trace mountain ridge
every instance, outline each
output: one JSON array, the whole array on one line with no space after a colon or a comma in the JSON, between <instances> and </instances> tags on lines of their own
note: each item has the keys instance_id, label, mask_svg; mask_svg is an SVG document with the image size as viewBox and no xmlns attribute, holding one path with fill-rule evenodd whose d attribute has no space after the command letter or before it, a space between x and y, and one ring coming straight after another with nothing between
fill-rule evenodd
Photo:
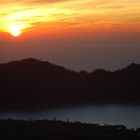
<instances>
[{"instance_id":1,"label":"mountain ridge","mask_svg":"<svg viewBox=\"0 0 140 140\"><path fill-rule=\"evenodd\" d=\"M6 65L21 64L19 63L24 64L30 64L28 63L37 64L37 63L40 64L38 63L42 64L46 64L54 66L58 66L62 68L67 69L67 70L76 72L78 71L72 70L71 70L63 66L57 65L53 63L51 63L47 61L40 60L32 57L28 58L27 58L19 60L13 60L8 62L2 63L0 63L0 66L5 65ZM92 73L96 71L97 70L102 70L108 72L106 71L111 72L113 72L120 71L120 70L133 68L139 66L140 66L140 64L138 64L133 62L131 63L125 67L120 69L114 70L113 71L100 68L96 68L96 69L90 72L89 72L85 70L80 69L82 70L81 71L88 73Z\"/></svg>"}]
</instances>

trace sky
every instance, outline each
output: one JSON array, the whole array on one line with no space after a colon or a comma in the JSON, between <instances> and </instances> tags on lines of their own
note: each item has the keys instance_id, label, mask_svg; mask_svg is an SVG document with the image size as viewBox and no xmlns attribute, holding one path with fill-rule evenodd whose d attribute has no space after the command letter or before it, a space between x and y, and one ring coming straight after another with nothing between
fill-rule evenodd
<instances>
[{"instance_id":1,"label":"sky","mask_svg":"<svg viewBox=\"0 0 140 140\"><path fill-rule=\"evenodd\" d=\"M62 65L70 69L76 70L80 70L82 69L86 70L91 71L97 68L104 68L110 70L115 70L124 67L129 64L133 62L140 63L140 0L68 0L4 0L6 1L0 0L0 62L7 62L13 60L21 59L31 57L51 62L60 65Z\"/></svg>"}]
</instances>

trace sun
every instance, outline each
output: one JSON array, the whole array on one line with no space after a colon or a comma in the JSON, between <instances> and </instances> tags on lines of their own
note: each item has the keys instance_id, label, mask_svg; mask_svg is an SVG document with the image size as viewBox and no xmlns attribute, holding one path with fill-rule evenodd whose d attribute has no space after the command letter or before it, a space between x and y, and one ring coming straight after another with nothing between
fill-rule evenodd
<instances>
[{"instance_id":1,"label":"sun","mask_svg":"<svg viewBox=\"0 0 140 140\"><path fill-rule=\"evenodd\" d=\"M21 34L21 28L20 30L19 26L11 26L10 29L9 33L10 32L12 36L17 37Z\"/></svg>"}]
</instances>

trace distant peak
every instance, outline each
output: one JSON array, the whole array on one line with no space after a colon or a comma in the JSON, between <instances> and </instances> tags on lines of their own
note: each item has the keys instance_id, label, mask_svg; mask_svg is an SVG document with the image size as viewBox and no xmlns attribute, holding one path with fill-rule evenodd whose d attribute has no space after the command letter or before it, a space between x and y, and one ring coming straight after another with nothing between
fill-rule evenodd
<instances>
[{"instance_id":1,"label":"distant peak","mask_svg":"<svg viewBox=\"0 0 140 140\"><path fill-rule=\"evenodd\" d=\"M8 62L7 64L13 65L14 64L39 64L46 63L50 64L46 61L42 61L34 58L25 58L27 59L23 59L21 60Z\"/></svg>"},{"instance_id":2,"label":"distant peak","mask_svg":"<svg viewBox=\"0 0 140 140\"><path fill-rule=\"evenodd\" d=\"M138 64L134 63L132 63L128 66L136 66Z\"/></svg>"},{"instance_id":3,"label":"distant peak","mask_svg":"<svg viewBox=\"0 0 140 140\"><path fill-rule=\"evenodd\" d=\"M7 66L11 66L17 68L18 67L22 68L20 67L25 68L40 68L44 69L59 70L64 70L65 68L61 66L53 64L47 61L44 61L33 58L27 58L25 59L24 59L16 61L12 61L5 64L3 65Z\"/></svg>"},{"instance_id":4,"label":"distant peak","mask_svg":"<svg viewBox=\"0 0 140 140\"><path fill-rule=\"evenodd\" d=\"M131 71L140 70L140 64L132 63L131 64L127 66L127 67L122 69L122 70L127 71Z\"/></svg>"},{"instance_id":5,"label":"distant peak","mask_svg":"<svg viewBox=\"0 0 140 140\"><path fill-rule=\"evenodd\" d=\"M33 58L26 58L28 59L23 59L19 61L21 62L43 62L43 61Z\"/></svg>"},{"instance_id":6,"label":"distant peak","mask_svg":"<svg viewBox=\"0 0 140 140\"><path fill-rule=\"evenodd\" d=\"M127 69L136 67L138 65L136 63L132 63L126 67Z\"/></svg>"}]
</instances>

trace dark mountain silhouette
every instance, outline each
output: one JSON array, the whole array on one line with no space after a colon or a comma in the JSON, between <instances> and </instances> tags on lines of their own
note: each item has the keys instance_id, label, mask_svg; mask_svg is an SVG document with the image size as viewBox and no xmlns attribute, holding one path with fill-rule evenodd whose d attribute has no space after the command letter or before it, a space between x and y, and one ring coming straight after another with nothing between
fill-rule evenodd
<instances>
[{"instance_id":1,"label":"dark mountain silhouette","mask_svg":"<svg viewBox=\"0 0 140 140\"><path fill-rule=\"evenodd\" d=\"M105 125L101 126L97 124L94 124L82 123L78 121L72 122L68 122L53 120L52 121L46 120L39 120L31 121L33 120L28 121L22 120L14 120L8 119L10 120L0 120L0 137L5 140L13 139L14 140L92 140L107 139L119 140L120 139L136 139L136 140L140 138L140 128L135 129L129 129L122 125Z\"/></svg>"},{"instance_id":2,"label":"dark mountain silhouette","mask_svg":"<svg viewBox=\"0 0 140 140\"><path fill-rule=\"evenodd\" d=\"M79 104L90 103L140 103L140 64L131 64L125 68L112 72L101 69L96 70L91 73L85 71L77 72L71 71L63 67L52 64L48 62L45 62L30 58L31 59L26 59L19 61L14 61L4 64L0 64L0 110L23 109L31 108L35 109L45 107L63 105L68 104L74 104L81 103Z\"/></svg>"}]
</instances>

